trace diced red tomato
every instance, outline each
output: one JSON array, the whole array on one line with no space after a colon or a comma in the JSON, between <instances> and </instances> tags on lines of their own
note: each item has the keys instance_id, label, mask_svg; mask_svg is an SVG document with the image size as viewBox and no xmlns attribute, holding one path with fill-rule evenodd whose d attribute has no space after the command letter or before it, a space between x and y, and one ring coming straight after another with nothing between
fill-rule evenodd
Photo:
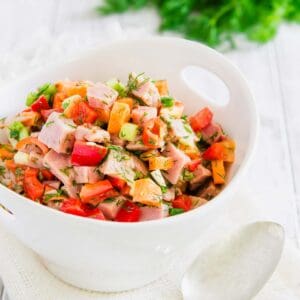
<instances>
[{"instance_id":1,"label":"diced red tomato","mask_svg":"<svg viewBox=\"0 0 300 300\"><path fill-rule=\"evenodd\" d=\"M44 186L37 178L39 170L38 169L30 168L25 169L23 185L25 193L29 198L35 201L36 200L42 196L44 192Z\"/></svg>"},{"instance_id":2,"label":"diced red tomato","mask_svg":"<svg viewBox=\"0 0 300 300\"><path fill-rule=\"evenodd\" d=\"M224 146L220 143L216 143L214 144L213 144L203 153L202 157L206 160L223 160L224 158L224 152L225 154Z\"/></svg>"},{"instance_id":3,"label":"diced red tomato","mask_svg":"<svg viewBox=\"0 0 300 300\"><path fill-rule=\"evenodd\" d=\"M70 198L66 198L62 203L60 207L60 210L66 213L75 215L80 216L87 216L87 213L82 203L79 199Z\"/></svg>"},{"instance_id":4,"label":"diced red tomato","mask_svg":"<svg viewBox=\"0 0 300 300\"><path fill-rule=\"evenodd\" d=\"M112 186L120 191L126 186L126 181L120 178L116 177L109 177L109 181L111 182Z\"/></svg>"},{"instance_id":5,"label":"diced red tomato","mask_svg":"<svg viewBox=\"0 0 300 300\"><path fill-rule=\"evenodd\" d=\"M158 118L157 118L149 120L145 123L142 136L143 143L148 147L154 149L159 147L160 143L163 138L165 133L166 133L166 125L163 121Z\"/></svg>"},{"instance_id":6,"label":"diced red tomato","mask_svg":"<svg viewBox=\"0 0 300 300\"><path fill-rule=\"evenodd\" d=\"M98 208L97 208L90 210L86 211L88 215L89 218L91 218L99 220L106 220L105 216L104 215L100 209Z\"/></svg>"},{"instance_id":7,"label":"diced red tomato","mask_svg":"<svg viewBox=\"0 0 300 300\"><path fill-rule=\"evenodd\" d=\"M41 114L45 122L46 121L47 121L48 118L52 112L63 112L63 109L55 108L56 109L51 109L41 110Z\"/></svg>"},{"instance_id":8,"label":"diced red tomato","mask_svg":"<svg viewBox=\"0 0 300 300\"><path fill-rule=\"evenodd\" d=\"M141 214L140 209L137 205L130 201L126 201L120 209L116 216L115 221L122 222L135 222L139 221L140 215Z\"/></svg>"},{"instance_id":9,"label":"diced red tomato","mask_svg":"<svg viewBox=\"0 0 300 300\"><path fill-rule=\"evenodd\" d=\"M172 201L172 206L175 208L179 208L185 210L183 211L188 211L190 210L192 206L192 202L191 197L190 197L186 195L180 195Z\"/></svg>"},{"instance_id":10,"label":"diced red tomato","mask_svg":"<svg viewBox=\"0 0 300 300\"><path fill-rule=\"evenodd\" d=\"M69 113L70 116L76 124L90 123L94 123L98 117L98 116L97 112L90 107L86 102L81 101L81 102L76 103L72 108L72 109Z\"/></svg>"},{"instance_id":11,"label":"diced red tomato","mask_svg":"<svg viewBox=\"0 0 300 300\"><path fill-rule=\"evenodd\" d=\"M42 175L45 180L52 180L54 179L54 175L48 170L46 169L42 169L41 172Z\"/></svg>"},{"instance_id":12,"label":"diced red tomato","mask_svg":"<svg viewBox=\"0 0 300 300\"><path fill-rule=\"evenodd\" d=\"M198 166L201 162L201 159L195 159L193 160L189 163L187 165L188 170L191 172L195 171Z\"/></svg>"},{"instance_id":13,"label":"diced red tomato","mask_svg":"<svg viewBox=\"0 0 300 300\"><path fill-rule=\"evenodd\" d=\"M71 155L71 161L73 165L82 166L95 166L99 164L107 154L107 148L99 145L92 145L82 141L76 141L74 145L73 151Z\"/></svg>"},{"instance_id":14,"label":"diced red tomato","mask_svg":"<svg viewBox=\"0 0 300 300\"><path fill-rule=\"evenodd\" d=\"M50 108L49 104L45 96L43 95L41 95L31 106L32 111L36 112L40 112L42 110L46 110Z\"/></svg>"},{"instance_id":15,"label":"diced red tomato","mask_svg":"<svg viewBox=\"0 0 300 300\"><path fill-rule=\"evenodd\" d=\"M201 110L197 113L189 118L190 126L191 124L192 129L196 132L201 130L211 123L213 116L213 114L210 109L206 107L207 108L205 108Z\"/></svg>"},{"instance_id":16,"label":"diced red tomato","mask_svg":"<svg viewBox=\"0 0 300 300\"><path fill-rule=\"evenodd\" d=\"M85 203L89 203L93 205L97 205L98 204L108 197L111 197L111 191L113 191L113 187L110 182L109 180L103 180L95 183L91 184L88 183L83 186L81 190L80 195L81 200Z\"/></svg>"}]
</instances>

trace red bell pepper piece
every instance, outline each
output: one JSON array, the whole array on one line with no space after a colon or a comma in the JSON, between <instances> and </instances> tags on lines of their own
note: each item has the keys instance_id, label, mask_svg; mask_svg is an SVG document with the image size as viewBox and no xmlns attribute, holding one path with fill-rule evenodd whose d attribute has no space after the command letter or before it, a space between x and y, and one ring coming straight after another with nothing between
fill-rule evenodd
<instances>
[{"instance_id":1,"label":"red bell pepper piece","mask_svg":"<svg viewBox=\"0 0 300 300\"><path fill-rule=\"evenodd\" d=\"M202 157L206 160L224 160L225 151L224 146L220 143L214 143L216 144L212 144L203 154Z\"/></svg>"},{"instance_id":2,"label":"red bell pepper piece","mask_svg":"<svg viewBox=\"0 0 300 300\"><path fill-rule=\"evenodd\" d=\"M193 160L189 163L187 165L188 170L191 172L195 171L198 166L201 162L201 159L195 159Z\"/></svg>"},{"instance_id":3,"label":"red bell pepper piece","mask_svg":"<svg viewBox=\"0 0 300 300\"><path fill-rule=\"evenodd\" d=\"M41 95L31 106L32 111L37 112L41 112L41 110L46 110L50 108L49 104L45 96L43 95Z\"/></svg>"},{"instance_id":4,"label":"red bell pepper piece","mask_svg":"<svg viewBox=\"0 0 300 300\"><path fill-rule=\"evenodd\" d=\"M189 118L190 126L191 124L192 129L196 132L201 130L211 123L213 117L213 113L211 112L209 108L205 107L205 108L201 110L197 113Z\"/></svg>"},{"instance_id":5,"label":"red bell pepper piece","mask_svg":"<svg viewBox=\"0 0 300 300\"><path fill-rule=\"evenodd\" d=\"M44 186L38 179L38 174L39 170L37 169L31 168L27 168L24 173L24 178L23 185L25 193L29 198L35 201L36 200L42 196L44 192Z\"/></svg>"},{"instance_id":6,"label":"red bell pepper piece","mask_svg":"<svg viewBox=\"0 0 300 300\"><path fill-rule=\"evenodd\" d=\"M63 112L63 109L56 108L54 109L49 109L41 110L41 114L45 122L46 121L47 121L48 118L52 112Z\"/></svg>"},{"instance_id":7,"label":"red bell pepper piece","mask_svg":"<svg viewBox=\"0 0 300 300\"><path fill-rule=\"evenodd\" d=\"M79 199L70 198L66 198L62 203L60 210L66 213L75 215L80 216L86 216L88 215L85 208L82 203Z\"/></svg>"},{"instance_id":8,"label":"red bell pepper piece","mask_svg":"<svg viewBox=\"0 0 300 300\"><path fill-rule=\"evenodd\" d=\"M94 110L85 102L77 102L72 108L72 109L69 114L70 116L76 124L90 123L94 123L98 117L98 115L95 110Z\"/></svg>"},{"instance_id":9,"label":"red bell pepper piece","mask_svg":"<svg viewBox=\"0 0 300 300\"><path fill-rule=\"evenodd\" d=\"M103 180L95 183L91 184L88 183L83 186L81 190L80 195L81 200L85 203L89 203L93 205L97 205L98 204L108 197L111 197L111 192L113 191L113 187L110 182L109 180Z\"/></svg>"},{"instance_id":10,"label":"red bell pepper piece","mask_svg":"<svg viewBox=\"0 0 300 300\"><path fill-rule=\"evenodd\" d=\"M141 214L140 209L137 205L130 201L126 201L123 205L118 212L116 216L115 221L122 222L135 222L139 221L140 215Z\"/></svg>"},{"instance_id":11,"label":"red bell pepper piece","mask_svg":"<svg viewBox=\"0 0 300 300\"><path fill-rule=\"evenodd\" d=\"M87 216L87 217L99 220L106 220L106 219L104 215L100 209L98 208L93 208L95 209L86 210Z\"/></svg>"},{"instance_id":12,"label":"red bell pepper piece","mask_svg":"<svg viewBox=\"0 0 300 300\"><path fill-rule=\"evenodd\" d=\"M126 181L120 178L116 177L110 177L108 178L114 188L118 189L120 192L126 185Z\"/></svg>"},{"instance_id":13,"label":"red bell pepper piece","mask_svg":"<svg viewBox=\"0 0 300 300\"><path fill-rule=\"evenodd\" d=\"M172 201L172 206L175 208L179 208L184 210L185 211L189 211L191 209L192 205L192 201L190 197L186 195L180 195Z\"/></svg>"},{"instance_id":14,"label":"red bell pepper piece","mask_svg":"<svg viewBox=\"0 0 300 300\"><path fill-rule=\"evenodd\" d=\"M107 148L99 145L94 144L90 144L82 141L76 141L74 145L73 151L71 155L71 161L73 165L82 166L95 166L99 164L107 154Z\"/></svg>"}]
</instances>

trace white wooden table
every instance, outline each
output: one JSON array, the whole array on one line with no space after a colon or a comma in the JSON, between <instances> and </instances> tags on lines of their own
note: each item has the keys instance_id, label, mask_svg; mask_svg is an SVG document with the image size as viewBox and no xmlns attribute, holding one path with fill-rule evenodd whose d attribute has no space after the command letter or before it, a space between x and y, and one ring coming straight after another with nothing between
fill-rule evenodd
<instances>
[{"instance_id":1,"label":"white wooden table","mask_svg":"<svg viewBox=\"0 0 300 300\"><path fill-rule=\"evenodd\" d=\"M275 202L267 208L270 212L280 223L284 225L288 236L298 241L298 232L300 201L300 141L300 103L299 99L300 87L300 27L294 26L283 26L276 40L264 46L257 47L253 45L225 54L242 70L249 82L256 97L261 121L261 129L258 150L253 164L247 178L248 187L258 194L269 196L273 193L282 195L281 200ZM38 1L30 0L1 0L0 7L0 84L13 79L28 71L55 61L60 60L67 56L109 40L135 36L153 34L159 19L153 11L143 11L138 13L101 18L95 13L94 8L101 1L95 0L86 1L82 0L42 0Z\"/></svg>"}]
</instances>

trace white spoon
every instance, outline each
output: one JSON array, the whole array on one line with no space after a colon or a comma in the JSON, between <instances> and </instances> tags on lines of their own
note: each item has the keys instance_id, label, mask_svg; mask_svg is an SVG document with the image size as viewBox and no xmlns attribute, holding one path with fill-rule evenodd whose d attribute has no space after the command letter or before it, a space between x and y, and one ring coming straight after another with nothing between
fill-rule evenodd
<instances>
[{"instance_id":1,"label":"white spoon","mask_svg":"<svg viewBox=\"0 0 300 300\"><path fill-rule=\"evenodd\" d=\"M182 292L185 300L250 300L260 291L272 274L278 263L282 252L284 241L284 231L281 225L270 222L256 222L245 226L202 251L186 272L182 281Z\"/></svg>"}]
</instances>

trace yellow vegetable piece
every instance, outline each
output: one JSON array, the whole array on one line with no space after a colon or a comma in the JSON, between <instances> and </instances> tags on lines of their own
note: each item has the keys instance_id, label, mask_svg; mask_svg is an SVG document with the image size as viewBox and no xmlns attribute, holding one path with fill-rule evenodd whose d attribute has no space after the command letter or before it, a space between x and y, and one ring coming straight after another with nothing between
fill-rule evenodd
<instances>
[{"instance_id":1,"label":"yellow vegetable piece","mask_svg":"<svg viewBox=\"0 0 300 300\"><path fill-rule=\"evenodd\" d=\"M63 92L68 96L79 95L82 97L86 97L87 91L87 83L83 82L62 81L61 81L55 84L56 88L58 92Z\"/></svg>"},{"instance_id":2,"label":"yellow vegetable piece","mask_svg":"<svg viewBox=\"0 0 300 300\"><path fill-rule=\"evenodd\" d=\"M162 156L157 156L159 157L153 157L149 158L149 169L150 171L155 170L169 170L173 165L173 161L171 158Z\"/></svg>"},{"instance_id":3,"label":"yellow vegetable piece","mask_svg":"<svg viewBox=\"0 0 300 300\"><path fill-rule=\"evenodd\" d=\"M224 164L223 160L213 160L212 162L211 160L212 167L212 171L214 184L224 184L225 182L225 177L226 173L225 171Z\"/></svg>"},{"instance_id":4,"label":"yellow vegetable piece","mask_svg":"<svg viewBox=\"0 0 300 300\"><path fill-rule=\"evenodd\" d=\"M140 155L140 159L142 159L144 161L148 161L150 158L159 156L160 154L158 150L154 149L155 150L150 150L145 152Z\"/></svg>"},{"instance_id":5,"label":"yellow vegetable piece","mask_svg":"<svg viewBox=\"0 0 300 300\"><path fill-rule=\"evenodd\" d=\"M161 206L162 194L161 188L156 184L149 178L144 178L142 179L137 180L134 182L133 191L133 202L138 202L143 204L157 207Z\"/></svg>"},{"instance_id":6,"label":"yellow vegetable piece","mask_svg":"<svg viewBox=\"0 0 300 300\"><path fill-rule=\"evenodd\" d=\"M119 134L119 132L123 124L129 121L130 117L130 109L129 105L125 103L115 102L112 108L110 115L108 126L108 132L112 134Z\"/></svg>"},{"instance_id":7,"label":"yellow vegetable piece","mask_svg":"<svg viewBox=\"0 0 300 300\"><path fill-rule=\"evenodd\" d=\"M108 109L95 109L96 112L98 116L97 120L103 122L103 123L107 123L109 122L110 114L110 110Z\"/></svg>"},{"instance_id":8,"label":"yellow vegetable piece","mask_svg":"<svg viewBox=\"0 0 300 300\"><path fill-rule=\"evenodd\" d=\"M235 148L235 144L234 140L230 139L227 139L219 143L222 144L224 148L224 161L226 162L233 163L235 159L235 152L234 154Z\"/></svg>"},{"instance_id":9,"label":"yellow vegetable piece","mask_svg":"<svg viewBox=\"0 0 300 300\"><path fill-rule=\"evenodd\" d=\"M158 91L161 97L162 96L168 96L169 92L167 80L159 80L155 82L155 85L158 90Z\"/></svg>"},{"instance_id":10,"label":"yellow vegetable piece","mask_svg":"<svg viewBox=\"0 0 300 300\"><path fill-rule=\"evenodd\" d=\"M200 158L200 152L196 145L192 146L183 144L184 143L179 142L178 147L181 150L188 156L192 159L195 159Z\"/></svg>"},{"instance_id":11,"label":"yellow vegetable piece","mask_svg":"<svg viewBox=\"0 0 300 300\"><path fill-rule=\"evenodd\" d=\"M134 100L132 98L128 97L123 97L125 98L120 98L115 101L117 102L124 103L129 105L130 109L131 110L132 110L134 102Z\"/></svg>"}]
</instances>

